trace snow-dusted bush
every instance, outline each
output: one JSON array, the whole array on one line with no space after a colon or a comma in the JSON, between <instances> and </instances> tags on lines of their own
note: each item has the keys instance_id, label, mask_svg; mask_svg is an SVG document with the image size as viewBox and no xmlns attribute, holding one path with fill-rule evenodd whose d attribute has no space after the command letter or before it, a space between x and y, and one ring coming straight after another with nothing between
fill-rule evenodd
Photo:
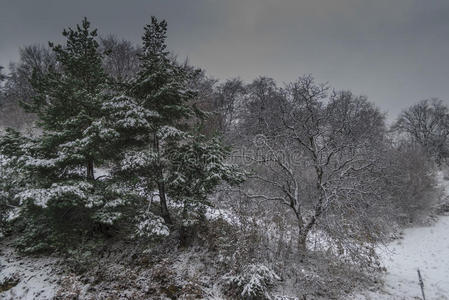
<instances>
[{"instance_id":1,"label":"snow-dusted bush","mask_svg":"<svg viewBox=\"0 0 449 300\"><path fill-rule=\"evenodd\" d=\"M391 148L385 158L385 163L389 168L385 168L386 180L384 188L389 194L391 203L395 211L395 218L398 223L402 225L419 222L429 215L431 207L436 204L439 196L439 191L436 180L435 171L435 164L430 160L422 147L407 140L397 141L397 146Z\"/></svg>"},{"instance_id":2,"label":"snow-dusted bush","mask_svg":"<svg viewBox=\"0 0 449 300\"><path fill-rule=\"evenodd\" d=\"M147 237L168 236L170 232L163 219L159 216L155 215L149 211L143 213L136 216L137 226L135 234L138 237Z\"/></svg>"},{"instance_id":3,"label":"snow-dusted bush","mask_svg":"<svg viewBox=\"0 0 449 300\"><path fill-rule=\"evenodd\" d=\"M258 263L254 264L250 264L243 267L240 272L226 275L224 277L225 284L228 289L227 292L240 299L252 300L253 299L272 299L272 296L270 292L280 278L271 268L263 264Z\"/></svg>"}]
</instances>

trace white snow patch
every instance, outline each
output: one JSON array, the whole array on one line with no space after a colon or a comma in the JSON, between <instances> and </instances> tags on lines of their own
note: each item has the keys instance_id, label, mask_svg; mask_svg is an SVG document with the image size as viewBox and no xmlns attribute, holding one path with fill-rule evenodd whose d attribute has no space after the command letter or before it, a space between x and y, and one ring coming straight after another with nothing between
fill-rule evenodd
<instances>
[{"instance_id":1,"label":"white snow patch","mask_svg":"<svg viewBox=\"0 0 449 300\"><path fill-rule=\"evenodd\" d=\"M100 177L109 176L110 174L110 170L106 168L95 168L94 171L94 176L97 180Z\"/></svg>"},{"instance_id":2,"label":"white snow patch","mask_svg":"<svg viewBox=\"0 0 449 300\"><path fill-rule=\"evenodd\" d=\"M386 284L386 291L394 295L400 296L405 299L413 299L413 297L421 297L421 292L418 281L417 269L420 269L423 279L425 292L427 299L449 299L449 255L449 216L442 217L434 226L430 227L412 228L404 230L404 239L393 242L390 246L391 253L382 253L383 261L387 271L385 280Z\"/></svg>"},{"instance_id":3,"label":"white snow patch","mask_svg":"<svg viewBox=\"0 0 449 300\"><path fill-rule=\"evenodd\" d=\"M0 283L4 282L7 278L15 277L20 281L15 286L8 290L0 293L0 299L42 300L53 299L58 288L58 283L59 277L53 269L53 267L57 265L57 259L52 257L42 257L38 258L26 257L18 257L10 247L2 247L0 254Z\"/></svg>"}]
</instances>

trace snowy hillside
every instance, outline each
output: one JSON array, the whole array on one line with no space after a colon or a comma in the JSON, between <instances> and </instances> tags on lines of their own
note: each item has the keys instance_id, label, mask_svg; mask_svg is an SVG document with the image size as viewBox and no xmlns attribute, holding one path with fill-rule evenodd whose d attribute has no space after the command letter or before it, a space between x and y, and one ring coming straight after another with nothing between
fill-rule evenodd
<instances>
[{"instance_id":1,"label":"snowy hillside","mask_svg":"<svg viewBox=\"0 0 449 300\"><path fill-rule=\"evenodd\" d=\"M422 299L420 287L418 283L418 278L417 269L419 268L423 278L426 299L449 299L449 216L440 216L438 221L433 226L410 228L404 230L403 239L397 240L388 245L387 249L381 249L380 254L384 265L387 270L384 280L385 280L384 293L378 293L366 292L356 296L355 299L389 299L393 300L406 299ZM443 179L442 172L437 175L439 185L445 190L445 194L449 194L449 181Z\"/></svg>"},{"instance_id":2,"label":"snowy hillside","mask_svg":"<svg viewBox=\"0 0 449 300\"><path fill-rule=\"evenodd\" d=\"M389 245L388 250L384 250L382 254L384 264L387 269L387 273L385 277L385 282L384 293L377 293L367 292L357 296L355 299L389 299L393 300L406 299L422 299L421 290L418 284L418 280L417 269L420 269L423 279L426 299L449 299L449 216L443 216L434 226L430 227L411 228L404 231L404 238Z\"/></svg>"},{"instance_id":3,"label":"snowy hillside","mask_svg":"<svg viewBox=\"0 0 449 300\"><path fill-rule=\"evenodd\" d=\"M404 233L404 239L393 243L390 250L392 254L384 253L384 260L388 273L386 278L387 290L394 294L401 295L408 299L422 295L418 284L417 267L421 270L425 286L425 292L428 299L449 299L449 216L443 216L433 227L427 227L406 229Z\"/></svg>"},{"instance_id":4,"label":"snowy hillside","mask_svg":"<svg viewBox=\"0 0 449 300\"><path fill-rule=\"evenodd\" d=\"M53 299L58 288L59 277L55 269L58 265L58 259L51 257L44 257L37 259L29 257L18 256L13 249L5 245L2 245L0 255L0 299L21 299L26 300L43 299ZM13 288L7 290L8 285Z\"/></svg>"},{"instance_id":5,"label":"snowy hillside","mask_svg":"<svg viewBox=\"0 0 449 300\"><path fill-rule=\"evenodd\" d=\"M170 49L168 20L151 16L133 36L141 32L141 42L119 37L97 28L85 17L75 26L67 24L58 42L25 46L18 51L18 62L11 62L7 75L0 65L0 299L76 299L80 300L219 299L234 300L423 299L423 284L428 299L449 299L449 107L443 99L434 98L424 99L404 109L397 117L388 115L364 94L358 95L346 86L334 86L307 73L282 83L269 76L257 76L249 81L238 76L223 80L211 77L208 70L181 59ZM425 280L418 280L417 269Z\"/></svg>"}]
</instances>

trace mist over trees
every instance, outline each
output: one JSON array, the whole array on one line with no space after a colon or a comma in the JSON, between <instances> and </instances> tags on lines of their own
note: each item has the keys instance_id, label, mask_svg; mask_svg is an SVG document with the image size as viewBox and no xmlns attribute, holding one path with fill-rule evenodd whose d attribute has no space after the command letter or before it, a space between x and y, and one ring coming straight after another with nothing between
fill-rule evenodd
<instances>
[{"instance_id":1,"label":"mist over trees","mask_svg":"<svg viewBox=\"0 0 449 300\"><path fill-rule=\"evenodd\" d=\"M92 253L84 248L89 240L93 248L112 249L113 243L132 243L139 253L169 260L190 249L200 247L216 272L212 274L228 297L246 299L269 299L278 284L291 284L298 295L316 295L322 292L328 297L342 295L337 285L350 289L353 279L361 280L366 272L381 269L375 249L396 233L398 227L425 219L431 213L438 196L434 173L448 158L449 110L440 99L424 100L404 111L390 129L383 113L366 97L319 82L310 74L280 86L273 78L259 77L248 83L236 78L220 82L186 62L179 62L166 47L167 23L153 17L145 27L140 46L113 35L102 37L85 18L78 26L62 31L66 43L46 46L31 45L21 49L19 62L10 64L9 74L1 73L0 126L10 127L0 137L0 236L16 236L15 244L23 253ZM37 127L26 134L18 130L33 124Z\"/></svg>"}]
</instances>

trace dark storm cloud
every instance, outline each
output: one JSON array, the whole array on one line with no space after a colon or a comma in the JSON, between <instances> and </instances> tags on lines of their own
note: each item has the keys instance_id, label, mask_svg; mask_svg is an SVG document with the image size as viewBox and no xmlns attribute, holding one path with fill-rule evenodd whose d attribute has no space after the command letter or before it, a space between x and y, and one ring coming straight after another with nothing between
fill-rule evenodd
<instances>
[{"instance_id":1,"label":"dark storm cloud","mask_svg":"<svg viewBox=\"0 0 449 300\"><path fill-rule=\"evenodd\" d=\"M301 74L311 73L321 81L328 81L338 89L350 89L357 93L364 94L393 116L412 103L427 97L439 97L445 100L449 99L449 17L449 1L445 0L266 0L190 0L130 1L106 0L100 1L2 0L0 11L0 65L16 59L18 46L58 39L62 28L78 23L83 16L87 16L102 34L113 33L138 42L143 26L152 14L169 21L169 47L182 58L188 56L192 63L207 69L210 74L219 78L238 76L248 80L260 75L268 75L281 82L293 80Z\"/></svg>"}]
</instances>

